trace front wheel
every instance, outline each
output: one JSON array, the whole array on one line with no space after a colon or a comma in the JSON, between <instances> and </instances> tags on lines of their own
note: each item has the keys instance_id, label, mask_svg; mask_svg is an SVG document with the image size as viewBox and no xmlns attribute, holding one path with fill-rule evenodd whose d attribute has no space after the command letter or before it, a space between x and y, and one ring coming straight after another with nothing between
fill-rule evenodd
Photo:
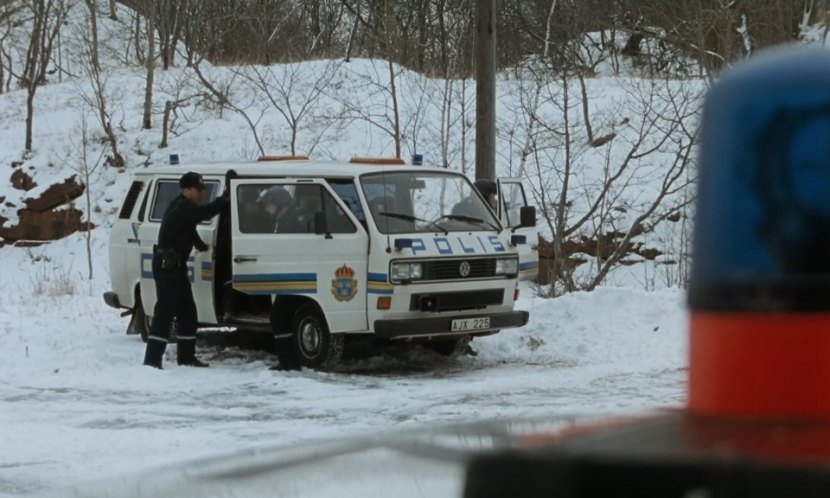
<instances>
[{"instance_id":1,"label":"front wheel","mask_svg":"<svg viewBox=\"0 0 830 498\"><path fill-rule=\"evenodd\" d=\"M464 355L468 350L472 338L469 336L461 336L463 337L446 340L427 343L427 347L440 355L454 358Z\"/></svg>"},{"instance_id":2,"label":"front wheel","mask_svg":"<svg viewBox=\"0 0 830 498\"><path fill-rule=\"evenodd\" d=\"M331 334L323 316L315 305L307 303L299 307L292 322L292 339L295 350L300 361L303 366L314 368L325 368L333 366L340 361L344 350L345 334Z\"/></svg>"}]
</instances>

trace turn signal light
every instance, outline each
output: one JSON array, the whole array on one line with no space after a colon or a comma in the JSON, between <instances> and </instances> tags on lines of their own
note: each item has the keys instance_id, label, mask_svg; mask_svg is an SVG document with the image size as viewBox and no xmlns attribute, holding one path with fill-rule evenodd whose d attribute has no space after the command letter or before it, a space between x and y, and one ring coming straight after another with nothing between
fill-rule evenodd
<instances>
[{"instance_id":1,"label":"turn signal light","mask_svg":"<svg viewBox=\"0 0 830 498\"><path fill-rule=\"evenodd\" d=\"M377 309L380 310L389 310L391 307L391 297L389 296L382 296L377 298Z\"/></svg>"},{"instance_id":2,"label":"turn signal light","mask_svg":"<svg viewBox=\"0 0 830 498\"><path fill-rule=\"evenodd\" d=\"M514 301L518 301L520 294L520 289L516 288L514 291Z\"/></svg>"}]
</instances>

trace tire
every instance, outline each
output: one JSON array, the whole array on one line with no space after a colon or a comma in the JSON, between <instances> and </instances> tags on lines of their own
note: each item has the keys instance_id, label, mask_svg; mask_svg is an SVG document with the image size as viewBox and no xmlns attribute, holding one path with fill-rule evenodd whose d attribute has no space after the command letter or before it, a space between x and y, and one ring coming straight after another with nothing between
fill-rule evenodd
<instances>
[{"instance_id":1,"label":"tire","mask_svg":"<svg viewBox=\"0 0 830 498\"><path fill-rule=\"evenodd\" d=\"M132 318L127 328L127 334L130 335L135 334L140 335L141 339L146 343L149 336L151 321L150 317L146 315L146 314L139 298L133 311Z\"/></svg>"},{"instance_id":2,"label":"tire","mask_svg":"<svg viewBox=\"0 0 830 498\"><path fill-rule=\"evenodd\" d=\"M139 301L135 308L130 322L127 329L127 334L138 334L145 343L148 341L151 324L151 317L147 315L143 308L143 304ZM174 317L171 327L169 338L169 342L175 342L177 338L177 321Z\"/></svg>"},{"instance_id":3,"label":"tire","mask_svg":"<svg viewBox=\"0 0 830 498\"><path fill-rule=\"evenodd\" d=\"M443 356L450 357L459 357L466 353L467 350L471 341L471 336L461 336L463 337L447 340L427 343L428 348Z\"/></svg>"},{"instance_id":4,"label":"tire","mask_svg":"<svg viewBox=\"0 0 830 498\"><path fill-rule=\"evenodd\" d=\"M292 323L292 338L293 348L300 363L304 366L312 368L328 368L338 363L342 357L345 343L345 334L331 334L324 318L315 304L307 303L300 306L295 313Z\"/></svg>"}]
</instances>

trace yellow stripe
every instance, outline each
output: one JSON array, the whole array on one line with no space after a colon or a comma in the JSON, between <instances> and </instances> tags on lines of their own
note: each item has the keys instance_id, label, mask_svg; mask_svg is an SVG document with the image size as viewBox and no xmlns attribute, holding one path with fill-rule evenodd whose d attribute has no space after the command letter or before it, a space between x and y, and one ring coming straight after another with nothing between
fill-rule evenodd
<instances>
[{"instance_id":1,"label":"yellow stripe","mask_svg":"<svg viewBox=\"0 0 830 498\"><path fill-rule=\"evenodd\" d=\"M384 282L374 282L370 281L369 280L368 285L370 289L391 289L394 287L392 284L388 284Z\"/></svg>"}]
</instances>

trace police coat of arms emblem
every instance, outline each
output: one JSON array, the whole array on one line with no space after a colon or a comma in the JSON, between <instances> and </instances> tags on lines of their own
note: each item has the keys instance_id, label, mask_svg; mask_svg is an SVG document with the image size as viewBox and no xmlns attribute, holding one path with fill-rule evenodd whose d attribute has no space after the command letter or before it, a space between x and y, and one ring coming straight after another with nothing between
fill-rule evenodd
<instances>
[{"instance_id":1,"label":"police coat of arms emblem","mask_svg":"<svg viewBox=\"0 0 830 498\"><path fill-rule=\"evenodd\" d=\"M344 264L335 271L335 279L332 280L332 293L337 301L349 301L354 298L358 290L358 284L357 280L353 278L355 274L354 270Z\"/></svg>"}]
</instances>

